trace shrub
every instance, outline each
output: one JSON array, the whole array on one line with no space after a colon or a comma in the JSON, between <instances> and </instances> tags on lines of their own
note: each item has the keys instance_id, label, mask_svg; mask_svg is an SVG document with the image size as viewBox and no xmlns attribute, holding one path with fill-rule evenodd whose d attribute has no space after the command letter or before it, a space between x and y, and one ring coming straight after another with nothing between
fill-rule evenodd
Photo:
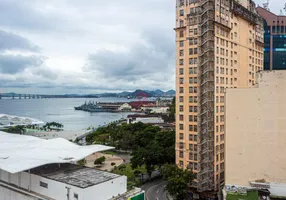
<instances>
[{"instance_id":1,"label":"shrub","mask_svg":"<svg viewBox=\"0 0 286 200\"><path fill-rule=\"evenodd\" d=\"M107 157L103 156L99 158L94 161L95 166L96 165L100 165L104 163L106 159L106 158Z\"/></svg>"}]
</instances>

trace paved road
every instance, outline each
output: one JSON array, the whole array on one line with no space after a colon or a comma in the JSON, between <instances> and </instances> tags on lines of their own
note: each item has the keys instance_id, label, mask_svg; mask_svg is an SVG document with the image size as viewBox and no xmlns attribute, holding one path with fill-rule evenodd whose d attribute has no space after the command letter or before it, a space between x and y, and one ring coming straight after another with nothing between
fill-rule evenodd
<instances>
[{"instance_id":1,"label":"paved road","mask_svg":"<svg viewBox=\"0 0 286 200\"><path fill-rule=\"evenodd\" d=\"M159 180L149 183L146 184L141 187L144 191L145 189L146 199L147 200L168 200L167 198L166 189L165 191L166 182L161 180Z\"/></svg>"}]
</instances>

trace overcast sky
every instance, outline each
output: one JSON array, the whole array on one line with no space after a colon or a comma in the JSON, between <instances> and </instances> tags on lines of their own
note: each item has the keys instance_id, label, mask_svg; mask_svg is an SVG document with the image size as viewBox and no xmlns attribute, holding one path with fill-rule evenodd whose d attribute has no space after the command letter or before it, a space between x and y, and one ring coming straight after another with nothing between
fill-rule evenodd
<instances>
[{"instance_id":1,"label":"overcast sky","mask_svg":"<svg viewBox=\"0 0 286 200\"><path fill-rule=\"evenodd\" d=\"M175 89L175 36L173 28L175 21L175 0L0 0L0 92L10 92L54 94L65 93L94 93L106 91L117 91L141 89L160 89L164 90ZM269 0L272 11L279 13L279 9L283 7L281 0ZM255 2L261 4L261 0Z\"/></svg>"}]
</instances>

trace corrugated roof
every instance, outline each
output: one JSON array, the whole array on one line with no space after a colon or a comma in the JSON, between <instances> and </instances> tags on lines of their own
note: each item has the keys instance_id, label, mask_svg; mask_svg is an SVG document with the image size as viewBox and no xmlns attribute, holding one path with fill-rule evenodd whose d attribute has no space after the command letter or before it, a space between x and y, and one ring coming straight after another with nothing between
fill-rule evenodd
<instances>
[{"instance_id":1,"label":"corrugated roof","mask_svg":"<svg viewBox=\"0 0 286 200\"><path fill-rule=\"evenodd\" d=\"M96 152L108 150L114 148L108 146L100 145L80 146L61 138L59 138L48 140L42 139L35 137L15 134L11 134L0 131L0 169L7 171L11 173L16 173L24 171L38 167L43 165L57 163L73 163L82 159Z\"/></svg>"}]
</instances>

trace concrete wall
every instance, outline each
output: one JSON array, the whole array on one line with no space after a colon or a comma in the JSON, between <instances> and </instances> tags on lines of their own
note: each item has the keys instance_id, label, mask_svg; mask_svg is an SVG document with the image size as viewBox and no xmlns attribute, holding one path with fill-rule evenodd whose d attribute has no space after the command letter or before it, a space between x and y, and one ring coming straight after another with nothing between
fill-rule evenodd
<instances>
[{"instance_id":1,"label":"concrete wall","mask_svg":"<svg viewBox=\"0 0 286 200\"><path fill-rule=\"evenodd\" d=\"M260 179L264 179L268 182L279 183L286 183L286 158L284 154L286 151L286 105L285 101L286 97L286 71L266 71L258 73L258 83L257 88L241 89L227 89L226 96L226 180L226 184L233 185L249 186L249 181L254 181Z\"/></svg>"},{"instance_id":2,"label":"concrete wall","mask_svg":"<svg viewBox=\"0 0 286 200\"><path fill-rule=\"evenodd\" d=\"M104 200L112 198L113 196L117 196L118 194L122 194L127 191L127 181L126 177L122 176L110 181L109 181L83 189L66 184L38 176L38 175L31 174L31 185L30 189L34 192L54 199L61 200L67 200L67 191L66 187L70 187L70 199L74 200L74 193L78 194L79 200L94 200L92 199L100 200ZM0 180L27 190L29 189L29 174L25 172L18 173L14 174L11 174L5 171L0 170ZM48 188L40 187L40 181L48 184ZM14 198L10 200L22 200L21 198L17 199L18 198Z\"/></svg>"},{"instance_id":3,"label":"concrete wall","mask_svg":"<svg viewBox=\"0 0 286 200\"><path fill-rule=\"evenodd\" d=\"M0 200L39 200L38 198L27 195L26 194L17 192L7 188L0 185Z\"/></svg>"}]
</instances>

